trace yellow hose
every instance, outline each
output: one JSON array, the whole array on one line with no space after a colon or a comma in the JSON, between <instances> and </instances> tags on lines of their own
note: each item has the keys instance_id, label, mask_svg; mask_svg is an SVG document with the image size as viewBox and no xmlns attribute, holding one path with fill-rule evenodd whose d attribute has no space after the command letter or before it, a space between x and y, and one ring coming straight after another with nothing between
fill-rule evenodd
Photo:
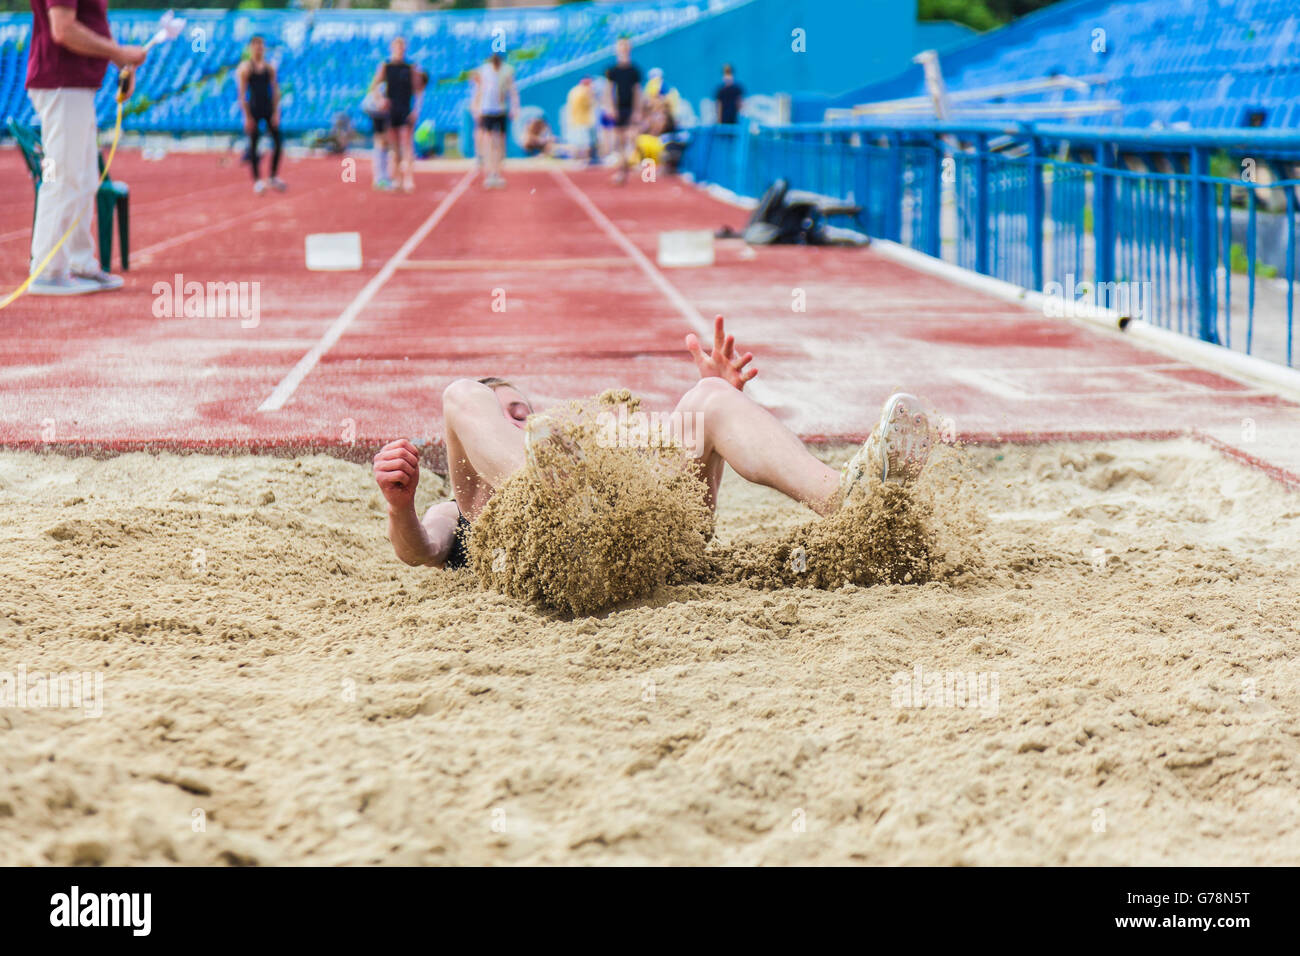
<instances>
[{"instance_id":1,"label":"yellow hose","mask_svg":"<svg viewBox=\"0 0 1300 956\"><path fill-rule=\"evenodd\" d=\"M52 249L31 273L25 281L0 302L0 310L4 309L26 292L30 285L43 271L51 259L67 240L79 224L82 216L78 216ZM95 189L103 184L108 175L119 142L122 126L124 105L126 98L122 91L125 85L120 81L116 101L117 105L115 126L110 151Z\"/></svg>"}]
</instances>

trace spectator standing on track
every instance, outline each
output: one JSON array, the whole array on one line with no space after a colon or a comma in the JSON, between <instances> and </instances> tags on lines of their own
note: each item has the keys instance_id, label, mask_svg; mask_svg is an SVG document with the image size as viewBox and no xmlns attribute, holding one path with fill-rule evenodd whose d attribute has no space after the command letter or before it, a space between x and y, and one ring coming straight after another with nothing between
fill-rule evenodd
<instances>
[{"instance_id":1,"label":"spectator standing on track","mask_svg":"<svg viewBox=\"0 0 1300 956\"><path fill-rule=\"evenodd\" d=\"M372 184L374 189L387 190L391 188L389 168L388 115L386 100L386 91L382 83L371 87L362 103L362 109L371 121L372 127Z\"/></svg>"},{"instance_id":2,"label":"spectator standing on track","mask_svg":"<svg viewBox=\"0 0 1300 956\"><path fill-rule=\"evenodd\" d=\"M278 191L284 191L288 186L277 176L282 155L282 138L280 128L280 95L276 68L265 60L265 43L263 37L255 34L249 41L247 50L248 56L237 66L236 75L239 102L244 115L244 128L249 137L248 156L254 182L254 192L261 195L269 184L261 178L260 158L258 151L261 123L265 123L273 144L269 185Z\"/></svg>"},{"instance_id":3,"label":"spectator standing on track","mask_svg":"<svg viewBox=\"0 0 1300 956\"><path fill-rule=\"evenodd\" d=\"M44 170L32 236L30 273L38 276L28 287L28 295L75 295L121 288L124 279L103 270L97 260L92 232L95 195L98 186L97 121L94 101L110 60L125 74L127 96L133 85L132 68L144 62L147 52L140 46L121 46L112 40L107 18L107 0L31 0L33 23L25 86L41 124Z\"/></svg>"},{"instance_id":4,"label":"spectator standing on track","mask_svg":"<svg viewBox=\"0 0 1300 956\"><path fill-rule=\"evenodd\" d=\"M616 44L617 61L606 72L610 90L609 110L614 118L613 148L618 157L618 168L615 174L615 182L620 184L626 183L636 132L635 122L641 108L642 88L642 73L631 60L631 41L626 37L621 37Z\"/></svg>"},{"instance_id":5,"label":"spectator standing on track","mask_svg":"<svg viewBox=\"0 0 1300 956\"><path fill-rule=\"evenodd\" d=\"M717 120L718 124L733 125L738 122L740 111L743 105L744 90L742 86L735 82L733 69L729 63L723 66L723 80L716 90L714 96L717 107Z\"/></svg>"},{"instance_id":6,"label":"spectator standing on track","mask_svg":"<svg viewBox=\"0 0 1300 956\"><path fill-rule=\"evenodd\" d=\"M412 137L414 126L418 118L418 105L415 94L420 93L417 70L405 59L406 41L401 37L395 37L390 43L390 58L380 65L372 81L372 89L383 83L387 105L388 137L392 152L394 180L400 175L401 188L408 193L414 191L413 162L414 150Z\"/></svg>"},{"instance_id":7,"label":"spectator standing on track","mask_svg":"<svg viewBox=\"0 0 1300 956\"><path fill-rule=\"evenodd\" d=\"M476 126L483 131L479 142L483 153L484 189L505 188L506 182L501 172L506 150L506 138L511 106L517 114L521 109L512 69L498 52L494 52L475 72L475 83L471 110L476 120Z\"/></svg>"}]
</instances>

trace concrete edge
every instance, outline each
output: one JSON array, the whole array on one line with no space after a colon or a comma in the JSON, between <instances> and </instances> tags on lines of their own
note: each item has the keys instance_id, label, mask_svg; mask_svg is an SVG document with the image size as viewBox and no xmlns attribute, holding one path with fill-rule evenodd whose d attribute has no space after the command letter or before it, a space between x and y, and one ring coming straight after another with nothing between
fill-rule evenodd
<instances>
[{"instance_id":1,"label":"concrete edge","mask_svg":"<svg viewBox=\"0 0 1300 956\"><path fill-rule=\"evenodd\" d=\"M1072 317L1064 317L1064 321L1136 340L1154 350L1247 385L1262 386L1289 400L1300 403L1300 371L1204 342L1152 325L1141 319L1129 319L1112 310L1090 306ZM874 239L871 247L886 257L916 269L1023 306L1051 318L1045 307L1047 296L992 277L981 275L888 240Z\"/></svg>"}]
</instances>

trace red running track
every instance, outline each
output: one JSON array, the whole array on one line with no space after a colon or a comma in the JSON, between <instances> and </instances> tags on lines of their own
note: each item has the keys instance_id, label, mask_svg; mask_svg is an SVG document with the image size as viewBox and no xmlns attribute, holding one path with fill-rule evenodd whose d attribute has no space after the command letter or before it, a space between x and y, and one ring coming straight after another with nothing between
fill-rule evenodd
<instances>
[{"instance_id":1,"label":"red running track","mask_svg":"<svg viewBox=\"0 0 1300 956\"><path fill-rule=\"evenodd\" d=\"M440 433L440 392L452 378L496 374L515 378L541 405L620 384L644 395L650 407L668 407L696 378L681 338L720 311L761 370L753 393L806 438L855 437L867 432L884 395L900 386L921 394L966 437L1158 434L1194 429L1243 456L1300 475L1300 415L1290 402L1109 335L1042 315L895 262L871 250L760 248L720 241L712 268L660 270L653 262L663 229L740 227L748 216L671 177L617 188L598 170L514 169L507 191L483 191L461 168L420 172L415 196L374 193L363 162L358 182L348 182L338 158L288 162L289 193L254 196L244 167L215 154L174 154L157 163L126 151L113 171L132 188L133 265L122 292L72 299L22 299L0 314L0 444L55 443L298 446L355 440L363 448L396 436L435 437ZM187 281L257 283L261 308L255 328L235 317L158 317L154 286L179 274ZM32 200L25 185L0 201L0 285L7 291L24 278ZM304 265L304 237L311 232L360 232L365 262L360 272L309 272ZM21 158L0 151L9 182L22 182Z\"/></svg>"}]
</instances>

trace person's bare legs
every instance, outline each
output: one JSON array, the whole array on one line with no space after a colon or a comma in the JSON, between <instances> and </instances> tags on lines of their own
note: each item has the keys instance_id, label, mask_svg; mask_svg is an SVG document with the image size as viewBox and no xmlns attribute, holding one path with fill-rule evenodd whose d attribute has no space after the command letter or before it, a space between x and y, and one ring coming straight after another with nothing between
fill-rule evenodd
<instances>
[{"instance_id":1,"label":"person's bare legs","mask_svg":"<svg viewBox=\"0 0 1300 956\"><path fill-rule=\"evenodd\" d=\"M492 388L473 380L463 379L452 382L443 392L443 405L449 473L454 496L463 514L470 520L474 520L497 488L525 463L524 431L505 418Z\"/></svg>"},{"instance_id":2,"label":"person's bare legs","mask_svg":"<svg viewBox=\"0 0 1300 956\"><path fill-rule=\"evenodd\" d=\"M673 423L675 434L696 438L688 453L695 455L700 475L708 486L709 505L714 508L724 461L746 480L772 488L826 516L839 507L841 473L811 455L799 438L767 411L721 378L704 378L682 397L672 415L692 417Z\"/></svg>"},{"instance_id":3,"label":"person's bare legs","mask_svg":"<svg viewBox=\"0 0 1300 956\"><path fill-rule=\"evenodd\" d=\"M414 159L413 132L412 127L409 122L396 130L396 147L399 168L401 172L401 188L408 193L414 190L413 163Z\"/></svg>"}]
</instances>

